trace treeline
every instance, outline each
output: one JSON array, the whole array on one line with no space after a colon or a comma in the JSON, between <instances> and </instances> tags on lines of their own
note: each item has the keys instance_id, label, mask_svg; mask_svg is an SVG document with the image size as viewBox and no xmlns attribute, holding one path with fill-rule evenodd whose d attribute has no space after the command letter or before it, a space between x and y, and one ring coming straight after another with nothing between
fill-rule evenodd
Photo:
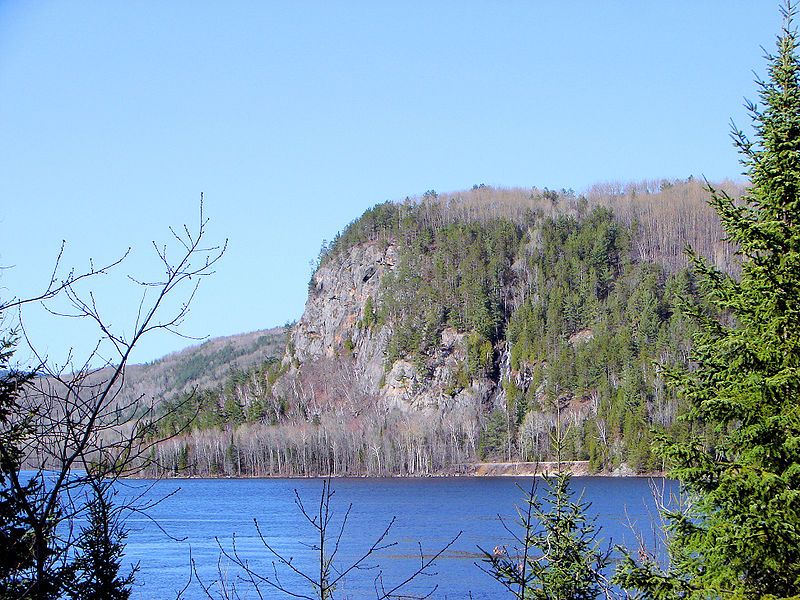
<instances>
[{"instance_id":1,"label":"treeline","mask_svg":"<svg viewBox=\"0 0 800 600\"><path fill-rule=\"evenodd\" d=\"M249 370L231 373L224 385L174 399L163 404L163 414L153 437L169 438L152 450L151 459L164 472L179 475L256 475L303 476L320 474L385 476L394 474L421 475L462 470L474 459L479 443L479 415L464 409L438 413L436 417L416 411L405 411L355 391L352 360L344 357L339 361L316 365L297 380L295 392L283 395L275 392L271 387L285 371L285 366L274 360Z\"/></svg>"},{"instance_id":2,"label":"treeline","mask_svg":"<svg viewBox=\"0 0 800 600\"><path fill-rule=\"evenodd\" d=\"M165 474L207 476L223 475L236 476L311 476L323 473L338 476L364 476L420 475L466 472L476 453L479 436L476 415L441 414L433 421L426 414L377 411L358 415L325 414L313 422L283 423L269 426L259 423L247 423L235 428L196 430L189 435L174 438L159 445L153 456Z\"/></svg>"},{"instance_id":3,"label":"treeline","mask_svg":"<svg viewBox=\"0 0 800 600\"><path fill-rule=\"evenodd\" d=\"M599 207L609 208L620 223L632 228L631 250L635 260L658 263L671 272L688 266L685 249L688 244L700 255L707 257L720 269L729 272L738 271L738 260L734 255L734 247L727 243L717 213L708 205L709 189L705 182L690 177L684 180L648 180L627 183L611 182L592 185L585 194L577 194L572 190L556 190L533 188L497 188L480 184L467 191L439 194L431 190L419 197L408 197L401 203L384 202L368 209L362 216L348 224L332 241L323 243L319 257L320 264L355 245L369 241L380 241L385 243L396 238L403 224L416 221L432 229L440 229L447 225L504 219L518 225L529 222L533 214L542 217L574 216L580 217ZM734 197L740 197L744 189L743 184L726 180L713 185L715 189Z\"/></svg>"}]
</instances>

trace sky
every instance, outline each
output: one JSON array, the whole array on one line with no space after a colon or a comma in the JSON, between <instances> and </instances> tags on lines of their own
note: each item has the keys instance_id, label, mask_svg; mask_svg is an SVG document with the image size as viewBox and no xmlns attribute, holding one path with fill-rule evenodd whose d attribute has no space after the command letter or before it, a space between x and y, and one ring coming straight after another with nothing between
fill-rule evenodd
<instances>
[{"instance_id":1,"label":"sky","mask_svg":"<svg viewBox=\"0 0 800 600\"><path fill-rule=\"evenodd\" d=\"M66 243L61 272L110 261L132 250L115 274L94 279L81 292L92 292L106 321L130 336L142 292L128 277L157 279L160 268L152 245L170 242L170 227L196 226L202 192L209 244L229 244L213 275L203 280L180 330L188 337L215 337L281 325L301 317L313 261L321 245L373 204L425 193L462 190L477 184L583 190L596 182L704 176L710 180L741 177L741 167L729 136L731 118L746 131L750 124L742 102L757 99L754 78L764 74L764 48L771 50L782 23L777 3L770 0L509 2L438 1L152 2L0 2L0 300L33 296L46 286L63 239ZM22 312L25 335L53 362L85 356L96 344L99 331L88 322L55 316L33 305ZM196 342L182 337L157 333L141 342L132 360L147 362ZM6 315L2 327L13 327L15 315ZM101 346L101 356L113 359L111 350Z\"/></svg>"}]
</instances>

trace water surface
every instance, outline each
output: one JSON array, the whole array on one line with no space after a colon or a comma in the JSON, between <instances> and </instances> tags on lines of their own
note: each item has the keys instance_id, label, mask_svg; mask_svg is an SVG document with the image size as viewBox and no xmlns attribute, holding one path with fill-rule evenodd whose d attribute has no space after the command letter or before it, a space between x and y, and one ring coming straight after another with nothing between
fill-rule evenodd
<instances>
[{"instance_id":1,"label":"water surface","mask_svg":"<svg viewBox=\"0 0 800 600\"><path fill-rule=\"evenodd\" d=\"M457 541L436 562L432 575L418 578L408 590L419 593L439 585L432 599L474 598L478 600L503 597L503 589L479 568L481 548L513 543L498 515L514 530L516 509L524 501L522 489L530 489L531 478L399 478L395 479L334 479L332 534L338 533L340 521L351 504L352 508L337 557L340 570L364 553L395 517L387 541L398 543L367 562L372 568L353 571L337 589L336 598L366 599L375 597L374 580L381 571L387 584L399 583L419 565L419 543L425 556L433 554L462 532ZM313 529L305 522L295 502L295 489L310 512L318 509L322 481L301 479L215 479L207 480L170 480L158 482L147 497L166 497L145 515L130 515L126 562L138 561L140 566L134 598L172 598L192 579L185 598L205 597L190 569L190 556L203 583L218 591L220 578L242 590L242 597L257 598L239 579L241 573L221 556L220 547L232 552L235 537L236 550L259 574L273 574L273 558L259 538L254 519L268 543L304 572L315 573L318 557L308 546L316 542ZM673 494L677 488L674 482L641 478L574 477L573 489L592 503L589 514L597 517L603 541L636 548L637 540L633 530L642 532L648 546L654 543L657 514L650 484ZM277 571L284 585L300 594L311 594L310 586L284 568ZM122 494L135 494L152 482L126 481ZM263 585L264 598L286 598L284 594Z\"/></svg>"}]
</instances>

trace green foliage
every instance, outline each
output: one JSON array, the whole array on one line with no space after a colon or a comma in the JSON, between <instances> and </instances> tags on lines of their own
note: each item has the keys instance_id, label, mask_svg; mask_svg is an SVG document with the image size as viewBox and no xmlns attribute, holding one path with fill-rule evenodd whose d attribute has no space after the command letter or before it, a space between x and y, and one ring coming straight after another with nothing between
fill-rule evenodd
<instances>
[{"instance_id":1,"label":"green foliage","mask_svg":"<svg viewBox=\"0 0 800 600\"><path fill-rule=\"evenodd\" d=\"M23 498L14 493L10 482L10 478L19 478L22 458L21 444L32 431L33 425L28 419L19 418L23 413L18 401L23 386L31 380L32 374L19 372L8 367L16 341L11 337L0 340L0 598L22 597L31 586L36 565L36 556L33 544L32 526L24 510L29 498L36 497L42 490L41 482L35 478L23 487ZM37 588L43 595L59 588L60 572L47 577ZM44 532L47 537L52 537L54 531Z\"/></svg>"},{"instance_id":2,"label":"green foliage","mask_svg":"<svg viewBox=\"0 0 800 600\"><path fill-rule=\"evenodd\" d=\"M387 359L390 363L399 358L426 354L439 343L442 329L448 325L462 331L474 332L491 344L502 338L503 328L508 316L505 283L514 277L511 266L522 239L522 229L503 218L484 223L457 223L435 228L429 225L419 216L402 220L398 235L399 263L395 271L386 275L381 283L380 302L382 320L393 327ZM477 362L487 363L485 357Z\"/></svg>"},{"instance_id":3,"label":"green foliage","mask_svg":"<svg viewBox=\"0 0 800 600\"><path fill-rule=\"evenodd\" d=\"M215 388L196 390L178 395L161 403L157 430L153 433L159 437L168 437L194 429L198 430L221 429L225 427L235 428L244 423L274 419L277 415L271 415L267 402L271 394L272 384L285 372L285 368L278 359L271 357L258 366L245 370L231 370L225 380ZM247 403L242 402L243 397L247 399Z\"/></svg>"},{"instance_id":4,"label":"green foliage","mask_svg":"<svg viewBox=\"0 0 800 600\"><path fill-rule=\"evenodd\" d=\"M598 539L599 529L585 514L591 505L580 497L572 501L569 473L562 472L554 476L544 476L546 489L544 501L539 497L535 480L526 496L526 507L518 510L521 535L509 529L519 545L512 549L497 545L492 552L483 550L485 570L519 600L593 600L602 597L610 590L604 574L611 562L611 550L602 548Z\"/></svg>"},{"instance_id":5,"label":"green foliage","mask_svg":"<svg viewBox=\"0 0 800 600\"><path fill-rule=\"evenodd\" d=\"M506 409L509 414L513 415L515 425L520 425L522 422L528 409L527 398L518 385L511 379L504 379L502 382L502 387L505 393L506 401Z\"/></svg>"},{"instance_id":6,"label":"green foliage","mask_svg":"<svg viewBox=\"0 0 800 600\"><path fill-rule=\"evenodd\" d=\"M386 241L398 231L400 219L400 207L396 204L387 201L370 208L360 217L352 222L328 244L323 241L318 260L318 265L322 265L330 258L349 249L354 246L369 241L382 240Z\"/></svg>"},{"instance_id":7,"label":"green foliage","mask_svg":"<svg viewBox=\"0 0 800 600\"><path fill-rule=\"evenodd\" d=\"M480 376L485 376L492 366L493 350L491 342L477 331L474 331L467 336L467 370L469 375L473 377Z\"/></svg>"},{"instance_id":8,"label":"green foliage","mask_svg":"<svg viewBox=\"0 0 800 600\"><path fill-rule=\"evenodd\" d=\"M352 339L348 338L343 341L342 347L344 351L344 355L349 358L352 358L354 351L355 347Z\"/></svg>"},{"instance_id":9,"label":"green foliage","mask_svg":"<svg viewBox=\"0 0 800 600\"><path fill-rule=\"evenodd\" d=\"M184 443L181 448L179 452L177 462L176 464L177 472L183 472L187 470L189 466L189 449L188 445Z\"/></svg>"},{"instance_id":10,"label":"green foliage","mask_svg":"<svg viewBox=\"0 0 800 600\"><path fill-rule=\"evenodd\" d=\"M676 301L692 292L685 272L669 275L656 265L630 261L630 231L616 222L609 210L597 209L580 219L565 216L540 221L531 237L541 241L526 257L526 269L535 275L534 286L526 300L511 314L506 335L510 348L511 370L526 375L520 379L528 382L525 407L529 410L541 410L534 396L540 393L549 398L578 398L584 404L591 398L596 411L573 442L574 457L587 456L598 470L625 461L638 470L657 468L658 462L650 449L648 431L653 426L672 427L672 420L659 415L677 413L675 394L665 388L661 370L683 363L689 328L685 318L675 310ZM588 432L598 436L600 429L611 433L604 449L592 441ZM616 454L609 454L607 446L613 440Z\"/></svg>"},{"instance_id":11,"label":"green foliage","mask_svg":"<svg viewBox=\"0 0 800 600\"><path fill-rule=\"evenodd\" d=\"M267 405L264 398L259 395L250 400L252 401L247 406L245 413L246 420L249 424L263 420L267 414Z\"/></svg>"},{"instance_id":12,"label":"green foliage","mask_svg":"<svg viewBox=\"0 0 800 600\"><path fill-rule=\"evenodd\" d=\"M108 497L109 491L98 487L94 492L94 500L89 507L88 524L81 532L75 545L76 557L70 568L72 581L68 587L68 597L75 600L126 600L130 598L135 574L139 567L133 567L127 575L122 576L120 572L127 532L120 519L120 515Z\"/></svg>"},{"instance_id":13,"label":"green foliage","mask_svg":"<svg viewBox=\"0 0 800 600\"><path fill-rule=\"evenodd\" d=\"M199 379L214 366L227 365L232 363L237 355L232 345L228 344L221 348L210 352L199 352L192 355L183 360L170 369L168 380L170 385L169 390L180 390L188 383Z\"/></svg>"},{"instance_id":14,"label":"green foliage","mask_svg":"<svg viewBox=\"0 0 800 600\"><path fill-rule=\"evenodd\" d=\"M503 460L504 456L508 447L509 428L507 416L503 410L495 408L489 415L480 436L479 443L479 452L482 459L493 458Z\"/></svg>"},{"instance_id":15,"label":"green foliage","mask_svg":"<svg viewBox=\"0 0 800 600\"><path fill-rule=\"evenodd\" d=\"M728 238L737 244L743 261L740 279L724 274L699 257L692 256L704 301L686 308L699 327L694 336L691 358L697 368L677 374L674 380L691 407L687 418L695 433L688 441L662 437L661 450L692 500L691 511L669 513L673 562L667 572L629 559L619 581L639 588L648 598L788 598L800 596L800 338L800 82L797 33L792 24L792 9L789 5L776 56L769 57L769 80L758 83L762 109L748 106L755 123L756 139L751 142L739 131L733 133L752 184L742 204L712 189L711 203L720 216ZM710 428L715 432L711 441L699 434Z\"/></svg>"},{"instance_id":16,"label":"green foliage","mask_svg":"<svg viewBox=\"0 0 800 600\"><path fill-rule=\"evenodd\" d=\"M363 317L361 321L361 326L366 329L373 329L378 323L378 314L374 306L372 296L368 296L365 302L363 313Z\"/></svg>"},{"instance_id":17,"label":"green foliage","mask_svg":"<svg viewBox=\"0 0 800 600\"><path fill-rule=\"evenodd\" d=\"M456 394L470 386L470 377L468 370L464 361L458 361L455 368L452 372L450 381L444 391L448 396L455 396Z\"/></svg>"}]
</instances>

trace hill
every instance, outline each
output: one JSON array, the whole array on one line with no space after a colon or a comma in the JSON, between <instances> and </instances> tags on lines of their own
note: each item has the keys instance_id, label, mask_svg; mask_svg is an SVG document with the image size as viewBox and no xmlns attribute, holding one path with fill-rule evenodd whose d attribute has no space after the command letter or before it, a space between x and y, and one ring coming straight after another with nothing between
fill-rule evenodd
<instances>
[{"instance_id":1,"label":"hill","mask_svg":"<svg viewBox=\"0 0 800 600\"><path fill-rule=\"evenodd\" d=\"M147 364L131 365L127 368L121 401L140 396L147 400L153 399L158 403L166 399L195 390L208 390L220 385L233 372L246 371L282 355L285 349L286 331L285 326L211 339L171 354Z\"/></svg>"},{"instance_id":2,"label":"hill","mask_svg":"<svg viewBox=\"0 0 800 600\"><path fill-rule=\"evenodd\" d=\"M161 447L160 463L173 472L209 474L420 474L458 471L477 461L543 461L551 458L550 435L556 426L566 430L567 460L586 460L594 472L629 468L639 472L659 469L649 446L652 429L668 429L680 435L675 419L682 407L664 385L664 371L686 361L690 328L678 309L681 299L696 292L683 250L688 244L730 273L738 271L734 249L724 243L717 216L705 202L706 186L691 180L596 186L581 196L569 191L475 188L439 196L435 192L370 208L321 251L304 314L291 331L283 359L239 374L192 405L200 415L191 432ZM163 433L180 431L188 412L170 418ZM731 196L742 192L734 183L721 184Z\"/></svg>"}]
</instances>

